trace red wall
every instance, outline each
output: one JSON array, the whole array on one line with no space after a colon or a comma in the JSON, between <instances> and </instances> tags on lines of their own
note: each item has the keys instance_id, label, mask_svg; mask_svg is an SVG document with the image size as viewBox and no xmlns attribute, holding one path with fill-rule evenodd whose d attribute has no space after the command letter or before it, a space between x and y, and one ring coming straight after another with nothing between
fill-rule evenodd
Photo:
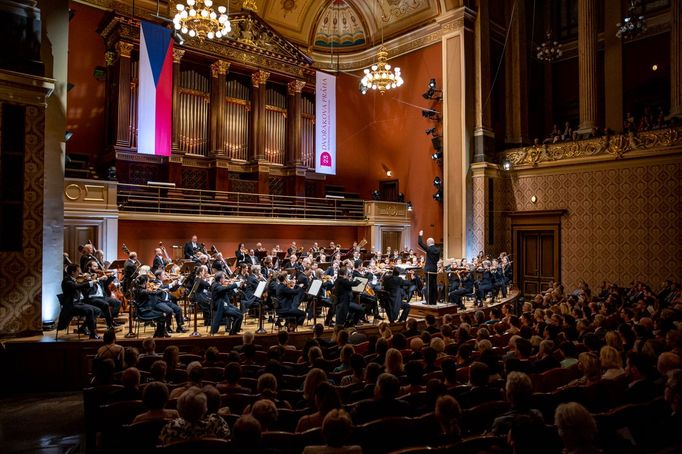
<instances>
[{"instance_id":1,"label":"red wall","mask_svg":"<svg viewBox=\"0 0 682 454\"><path fill-rule=\"evenodd\" d=\"M95 31L106 12L75 2L70 2L69 7L75 13L69 24L69 42L68 81L75 86L68 92L67 129L75 134L67 143L67 153L89 154L94 157L103 151L105 144L105 82L96 80L93 73L96 66L105 66L104 55L106 50L103 39Z\"/></svg>"},{"instance_id":2,"label":"red wall","mask_svg":"<svg viewBox=\"0 0 682 454\"><path fill-rule=\"evenodd\" d=\"M247 248L254 248L257 242L261 242L267 250L278 244L285 251L292 241L296 241L298 246L309 248L315 240L321 245L327 245L331 241L342 244L345 248L351 246L353 241L358 241L365 237L365 227L345 226L272 225L260 224L220 224L206 223L139 221L119 220L119 251L124 242L131 251L136 251L143 262L149 264L153 260L154 250L161 240L172 257L172 245L183 246L196 233L200 242L204 242L208 250L213 243L225 257L232 257L240 241L246 243ZM119 257L123 257L123 253L119 252Z\"/></svg>"},{"instance_id":3,"label":"red wall","mask_svg":"<svg viewBox=\"0 0 682 454\"><path fill-rule=\"evenodd\" d=\"M405 193L405 200L413 203L413 246L416 246L416 233L421 229L438 241L442 239L442 204L432 200L435 189L432 183L436 175L442 176L442 168L430 158L433 152L430 137L424 132L436 124L422 117L420 110L431 107L432 102L424 100L422 95L426 90L429 79L435 78L440 88L442 81L441 47L440 43L391 60L391 65L400 67L406 83L400 88L382 95L372 91L363 96L358 90L359 76L342 73L337 80L337 175L328 177L327 183L345 187L345 191L359 193L362 198L370 199L372 190L378 189L380 180L399 179L399 191ZM384 166L393 172L393 177L387 177ZM442 112L442 105L438 104L435 109Z\"/></svg>"}]
</instances>

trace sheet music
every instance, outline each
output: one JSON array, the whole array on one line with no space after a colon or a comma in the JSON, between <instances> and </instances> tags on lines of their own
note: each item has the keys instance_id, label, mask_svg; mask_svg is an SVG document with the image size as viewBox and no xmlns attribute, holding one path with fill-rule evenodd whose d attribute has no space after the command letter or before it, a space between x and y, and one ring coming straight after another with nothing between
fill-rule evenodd
<instances>
[{"instance_id":1,"label":"sheet music","mask_svg":"<svg viewBox=\"0 0 682 454\"><path fill-rule=\"evenodd\" d=\"M312 296L316 296L318 295L321 288L322 282L320 279L316 279L314 280L313 280L310 287L307 292L308 294Z\"/></svg>"},{"instance_id":2,"label":"sheet music","mask_svg":"<svg viewBox=\"0 0 682 454\"><path fill-rule=\"evenodd\" d=\"M353 292L355 292L362 293L364 290L367 284L368 280L369 279L361 277L357 277L353 279L356 280L360 282L360 284L352 288Z\"/></svg>"},{"instance_id":3,"label":"sheet music","mask_svg":"<svg viewBox=\"0 0 682 454\"><path fill-rule=\"evenodd\" d=\"M254 296L259 299L260 299L266 287L266 282L264 281L260 281L254 293Z\"/></svg>"}]
</instances>

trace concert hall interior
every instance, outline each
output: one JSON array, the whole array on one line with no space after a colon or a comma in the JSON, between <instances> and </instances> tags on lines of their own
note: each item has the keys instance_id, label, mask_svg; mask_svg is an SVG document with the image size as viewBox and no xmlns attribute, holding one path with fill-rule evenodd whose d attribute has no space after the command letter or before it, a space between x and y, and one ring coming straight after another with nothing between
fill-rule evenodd
<instances>
[{"instance_id":1,"label":"concert hall interior","mask_svg":"<svg viewBox=\"0 0 682 454\"><path fill-rule=\"evenodd\" d=\"M100 452L164 450L173 452L394 453L625 453L681 451L682 371L682 0L0 0L0 365L0 444L3 452Z\"/></svg>"}]
</instances>

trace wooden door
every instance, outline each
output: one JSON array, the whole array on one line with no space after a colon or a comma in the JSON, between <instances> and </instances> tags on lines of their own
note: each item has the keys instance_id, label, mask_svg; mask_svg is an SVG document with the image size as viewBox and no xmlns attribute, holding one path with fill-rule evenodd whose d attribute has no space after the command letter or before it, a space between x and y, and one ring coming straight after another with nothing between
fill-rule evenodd
<instances>
[{"instance_id":1,"label":"wooden door","mask_svg":"<svg viewBox=\"0 0 682 454\"><path fill-rule=\"evenodd\" d=\"M381 200L386 201L398 201L399 197L399 180L387 180L379 182L379 189L381 196Z\"/></svg>"},{"instance_id":2,"label":"wooden door","mask_svg":"<svg viewBox=\"0 0 682 454\"><path fill-rule=\"evenodd\" d=\"M381 234L382 241L381 244L384 253L389 246L392 251L401 250L401 239L402 231L382 231Z\"/></svg>"},{"instance_id":3,"label":"wooden door","mask_svg":"<svg viewBox=\"0 0 682 454\"><path fill-rule=\"evenodd\" d=\"M548 287L551 282L558 279L558 257L555 257L556 246L555 243L556 239L554 230L531 230L519 232L518 236L519 240L517 261L519 260L518 268L519 272L519 287L524 295L531 297Z\"/></svg>"}]
</instances>

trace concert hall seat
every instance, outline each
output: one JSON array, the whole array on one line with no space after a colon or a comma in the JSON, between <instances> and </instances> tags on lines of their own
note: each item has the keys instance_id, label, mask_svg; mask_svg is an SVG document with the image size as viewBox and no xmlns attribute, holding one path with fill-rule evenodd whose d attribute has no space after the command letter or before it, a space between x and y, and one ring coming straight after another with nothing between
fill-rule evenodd
<instances>
[{"instance_id":1,"label":"concert hall seat","mask_svg":"<svg viewBox=\"0 0 682 454\"><path fill-rule=\"evenodd\" d=\"M360 390L365 385L362 383L355 383L350 385L340 386L335 386L340 398L341 402L345 403L349 402L351 395L354 391Z\"/></svg>"},{"instance_id":2,"label":"concert hall seat","mask_svg":"<svg viewBox=\"0 0 682 454\"><path fill-rule=\"evenodd\" d=\"M159 360L163 360L163 356L143 356L138 359L137 368L141 371L148 371L150 370L153 363Z\"/></svg>"},{"instance_id":3,"label":"concert hall seat","mask_svg":"<svg viewBox=\"0 0 682 454\"><path fill-rule=\"evenodd\" d=\"M201 439L183 440L160 447L156 447L158 451L166 453L177 453L200 452L203 454L214 454L230 452L231 450L231 443L223 439L211 438L205 438Z\"/></svg>"},{"instance_id":4,"label":"concert hall seat","mask_svg":"<svg viewBox=\"0 0 682 454\"><path fill-rule=\"evenodd\" d=\"M663 398L660 397L652 401L640 404L628 404L617 407L605 413L594 414L594 417L598 427L599 443L601 447L608 448L608 452L613 452L617 449L622 449L620 453L632 449L632 444L639 450L644 446L650 445L657 433L657 428L669 413L669 408Z\"/></svg>"},{"instance_id":5,"label":"concert hall seat","mask_svg":"<svg viewBox=\"0 0 682 454\"><path fill-rule=\"evenodd\" d=\"M243 377L238 381L239 385L249 389L254 393L256 392L257 386L257 379L249 377Z\"/></svg>"},{"instance_id":6,"label":"concert hall seat","mask_svg":"<svg viewBox=\"0 0 682 454\"><path fill-rule=\"evenodd\" d=\"M480 435L466 438L450 447L451 448L446 451L459 454L478 454L482 452L491 453L502 453L507 452L506 440L502 437L491 436L487 435Z\"/></svg>"},{"instance_id":7,"label":"concert hall seat","mask_svg":"<svg viewBox=\"0 0 682 454\"><path fill-rule=\"evenodd\" d=\"M458 383L468 383L469 377L469 366L463 366L465 367L458 368L456 372L456 379Z\"/></svg>"},{"instance_id":8,"label":"concert hall seat","mask_svg":"<svg viewBox=\"0 0 682 454\"><path fill-rule=\"evenodd\" d=\"M123 401L101 406L100 411L101 418L104 423L101 427L101 442L106 452L116 452L118 445L116 440L120 440L120 430L122 426L132 423L135 417L145 411L145 406L141 400L132 400L128 401Z\"/></svg>"},{"instance_id":9,"label":"concert hall seat","mask_svg":"<svg viewBox=\"0 0 682 454\"><path fill-rule=\"evenodd\" d=\"M120 428L118 440L114 440L115 452L122 452L122 450L142 452L147 452L154 449L158 443L158 437L163 427L167 424L168 420L158 420L154 421L148 421L134 424L124 425Z\"/></svg>"},{"instance_id":10,"label":"concert hall seat","mask_svg":"<svg viewBox=\"0 0 682 454\"><path fill-rule=\"evenodd\" d=\"M221 407L229 407L230 412L237 414L242 414L245 408L250 405L258 399L259 395L255 394L247 394L234 393L228 394L221 395Z\"/></svg>"},{"instance_id":11,"label":"concert hall seat","mask_svg":"<svg viewBox=\"0 0 682 454\"><path fill-rule=\"evenodd\" d=\"M179 356L179 362L186 365L190 364L190 363L195 361L200 362L203 360L202 356L194 354L186 353L180 353Z\"/></svg>"},{"instance_id":12,"label":"concert hall seat","mask_svg":"<svg viewBox=\"0 0 682 454\"><path fill-rule=\"evenodd\" d=\"M262 449L283 454L300 454L303 450L305 446L305 438L303 433L295 433L279 431L268 431L262 433L261 444Z\"/></svg>"},{"instance_id":13,"label":"concert hall seat","mask_svg":"<svg viewBox=\"0 0 682 454\"><path fill-rule=\"evenodd\" d=\"M224 376L224 367L202 367L202 376L203 380L211 381L216 382L223 380Z\"/></svg>"},{"instance_id":14,"label":"concert hall seat","mask_svg":"<svg viewBox=\"0 0 682 454\"><path fill-rule=\"evenodd\" d=\"M294 409L290 409L280 408L278 411L278 418L275 427L278 430L288 432L295 432L297 424L299 420L302 416L308 415L314 412L312 408Z\"/></svg>"},{"instance_id":15,"label":"concert hall seat","mask_svg":"<svg viewBox=\"0 0 682 454\"><path fill-rule=\"evenodd\" d=\"M410 446L436 443L439 439L440 429L431 413L418 418L400 417L388 417L375 420L356 427L353 433L351 444L358 444L363 447L363 452L372 453L384 453ZM419 434L418 438L415 434Z\"/></svg>"},{"instance_id":16,"label":"concert hall seat","mask_svg":"<svg viewBox=\"0 0 682 454\"><path fill-rule=\"evenodd\" d=\"M493 401L483 403L474 407L462 411L462 434L474 435L481 434L491 427L495 418L510 409L509 403L504 401Z\"/></svg>"},{"instance_id":17,"label":"concert hall seat","mask_svg":"<svg viewBox=\"0 0 682 454\"><path fill-rule=\"evenodd\" d=\"M94 452L97 431L101 428L102 420L100 412L100 406L110 403L113 394L124 389L122 385L104 385L102 386L85 388L83 391L84 417L86 440L86 447Z\"/></svg>"},{"instance_id":18,"label":"concert hall seat","mask_svg":"<svg viewBox=\"0 0 682 454\"><path fill-rule=\"evenodd\" d=\"M278 398L288 401L292 406L299 402L303 401L303 391L299 389L282 389L278 391Z\"/></svg>"}]
</instances>

